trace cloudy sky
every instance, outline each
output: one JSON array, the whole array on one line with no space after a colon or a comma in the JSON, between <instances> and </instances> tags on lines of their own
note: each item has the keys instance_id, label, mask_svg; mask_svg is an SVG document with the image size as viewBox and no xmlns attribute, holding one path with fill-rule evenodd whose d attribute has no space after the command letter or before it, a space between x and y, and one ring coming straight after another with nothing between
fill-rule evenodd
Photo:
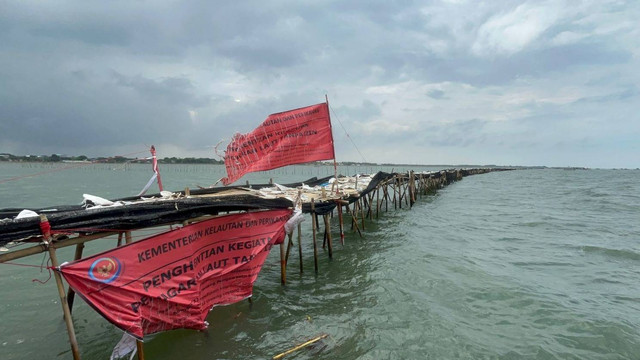
<instances>
[{"instance_id":1,"label":"cloudy sky","mask_svg":"<svg viewBox=\"0 0 640 360\"><path fill-rule=\"evenodd\" d=\"M444 0L436 1L325 1L321 0L269 1L0 1L0 152L27 154L117 155L140 151L155 143L160 156L214 156L212 146L236 132L249 132L271 113L322 102L327 93L331 106L338 160L427 164L484 164L613 167L640 167L640 1L609 0L575 1ZM344 127L364 156L364 160L346 135Z\"/></svg>"}]
</instances>

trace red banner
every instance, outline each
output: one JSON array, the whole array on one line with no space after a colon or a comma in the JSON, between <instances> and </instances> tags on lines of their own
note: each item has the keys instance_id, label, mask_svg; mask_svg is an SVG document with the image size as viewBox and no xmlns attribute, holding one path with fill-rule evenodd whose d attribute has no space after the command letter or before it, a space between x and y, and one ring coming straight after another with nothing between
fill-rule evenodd
<instances>
[{"instance_id":1,"label":"red banner","mask_svg":"<svg viewBox=\"0 0 640 360\"><path fill-rule=\"evenodd\" d=\"M59 269L71 287L105 318L121 329L138 338L162 331L181 328L200 329L206 328L205 318L213 306L231 304L251 296L253 284L272 246L282 242L285 235L284 226L291 214L291 210L284 209L223 216L170 231L71 263L62 265Z\"/></svg>"},{"instance_id":2,"label":"red banner","mask_svg":"<svg viewBox=\"0 0 640 360\"><path fill-rule=\"evenodd\" d=\"M335 158L333 140L327 103L322 103L298 109L270 115L258 128L247 134L236 134L226 149L225 162L227 177L221 180L224 185L231 184L247 173L252 172L269 170L288 165L331 159Z\"/></svg>"}]
</instances>

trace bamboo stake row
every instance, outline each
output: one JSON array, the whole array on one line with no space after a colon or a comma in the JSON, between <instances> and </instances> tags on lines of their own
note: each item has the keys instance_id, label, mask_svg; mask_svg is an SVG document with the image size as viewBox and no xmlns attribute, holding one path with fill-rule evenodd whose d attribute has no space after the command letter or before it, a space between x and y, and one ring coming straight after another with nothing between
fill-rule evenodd
<instances>
[{"instance_id":1,"label":"bamboo stake row","mask_svg":"<svg viewBox=\"0 0 640 360\"><path fill-rule=\"evenodd\" d=\"M417 174L413 171L397 174L386 180L379 183L375 189L367 194L362 195L350 201L342 200L336 200L336 211L339 219L341 244L344 245L344 214L351 216L351 231L356 232L363 238L363 233L366 229L366 219L373 220L375 210L375 218L378 219L382 211L389 212L389 203L393 203L394 209L402 209L404 203L410 210L420 197L434 193L439 189L455 181L461 180L463 176L484 173L486 169L466 170L442 171L435 174ZM314 253L314 268L316 275L318 272L318 255L317 232L321 230L316 211L315 199L311 199L312 237ZM333 209L330 214L322 215L324 222L323 242L322 248L327 250L329 259L333 258L332 234L331 229L331 218L335 216ZM301 244L300 224L298 230L298 238L300 273L303 274L303 268ZM286 274L282 274L281 284L286 284ZM289 249L287 249L286 258L284 264L287 264ZM293 246L294 242L290 241L289 246ZM322 199L326 195L323 190Z\"/></svg>"},{"instance_id":2,"label":"bamboo stake row","mask_svg":"<svg viewBox=\"0 0 640 360\"><path fill-rule=\"evenodd\" d=\"M344 230L343 207L351 218L351 229L362 238L366 225L366 218L373 219L373 208L375 199L375 215L377 219L382 211L388 212L392 202L394 209L402 208L403 201L410 209L416 203L417 197L429 194L465 176L479 174L491 171L491 169L471 169L469 170L453 170L427 174L416 174L412 171L405 174L395 174L390 178L379 183L369 194L361 195L351 201L343 200L330 200L336 201L337 215L339 219L340 241L344 246ZM125 231L119 232L109 231L87 235L81 235L71 238L64 236L56 238L44 233L42 244L0 255L1 263L44 252L49 252L53 267L58 267L59 263L56 254L56 249L76 245L74 260L82 258L84 243L105 237L118 235L117 246L121 246L123 237L128 245L132 240L131 231ZM75 293L70 288L66 296L62 279L58 272L54 271L70 343L74 360L80 359L80 355L71 316ZM312 236L314 253L314 271L318 274L318 257L317 234L319 227L315 203L315 199L311 199ZM284 241L280 246L281 284L286 285L286 268L291 248L293 244L292 234L289 233L286 251ZM333 258L333 249L331 227L332 210L330 214L322 214L325 225L323 242L327 245L329 258ZM303 263L301 225L298 225L297 233L300 269L303 274ZM144 360L144 352L143 343L137 339L138 359ZM211 216L182 220L183 225L203 220ZM48 222L46 216L42 215L41 222ZM323 190L322 199L326 196ZM185 188L185 194L190 191Z\"/></svg>"}]
</instances>

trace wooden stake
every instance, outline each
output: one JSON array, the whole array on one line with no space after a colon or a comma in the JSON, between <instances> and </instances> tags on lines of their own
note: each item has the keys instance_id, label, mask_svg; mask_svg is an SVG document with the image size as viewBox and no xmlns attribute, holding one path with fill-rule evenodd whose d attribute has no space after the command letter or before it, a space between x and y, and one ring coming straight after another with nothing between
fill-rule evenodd
<instances>
[{"instance_id":1,"label":"wooden stake","mask_svg":"<svg viewBox=\"0 0 640 360\"><path fill-rule=\"evenodd\" d=\"M398 208L398 203L397 199L398 195L397 186L398 181L397 176L397 174L394 178L394 182L392 183L392 187L394 192L393 196L394 210Z\"/></svg>"},{"instance_id":2,"label":"wooden stake","mask_svg":"<svg viewBox=\"0 0 640 360\"><path fill-rule=\"evenodd\" d=\"M325 233L327 234L328 252L329 258L332 259L332 252L333 254L332 245L332 241L330 225L330 220L329 216L326 214L322 217L324 217L325 229Z\"/></svg>"},{"instance_id":3,"label":"wooden stake","mask_svg":"<svg viewBox=\"0 0 640 360\"><path fill-rule=\"evenodd\" d=\"M388 185L389 187L388 183L385 183L385 185L383 185L383 197L385 204L385 212L388 212L389 197Z\"/></svg>"},{"instance_id":4,"label":"wooden stake","mask_svg":"<svg viewBox=\"0 0 640 360\"><path fill-rule=\"evenodd\" d=\"M398 176L397 179L398 200L398 206L401 210L402 208L402 197L403 191L403 180L401 176Z\"/></svg>"},{"instance_id":5,"label":"wooden stake","mask_svg":"<svg viewBox=\"0 0 640 360\"><path fill-rule=\"evenodd\" d=\"M410 204L411 209L416 200L415 197L415 181L414 172L410 170L409 177L409 194L410 200L409 198Z\"/></svg>"},{"instance_id":6,"label":"wooden stake","mask_svg":"<svg viewBox=\"0 0 640 360\"><path fill-rule=\"evenodd\" d=\"M340 235L340 239L341 245L344 245L344 238L345 240L344 231L344 225L342 211L342 204L338 204L338 213L339 221Z\"/></svg>"},{"instance_id":7,"label":"wooden stake","mask_svg":"<svg viewBox=\"0 0 640 360\"><path fill-rule=\"evenodd\" d=\"M75 296L75 292L70 286L67 293L67 300L70 313L72 313L73 305ZM74 261L79 260L82 256L84 245L85 244L81 243L76 245L76 248L74 257Z\"/></svg>"},{"instance_id":8,"label":"wooden stake","mask_svg":"<svg viewBox=\"0 0 640 360\"><path fill-rule=\"evenodd\" d=\"M298 246L299 254L300 272L302 275L303 271L303 258L302 254L301 235L301 224L298 224L298 229L297 227L298 233Z\"/></svg>"},{"instance_id":9,"label":"wooden stake","mask_svg":"<svg viewBox=\"0 0 640 360\"><path fill-rule=\"evenodd\" d=\"M351 231L355 231L354 228L355 220L353 216L353 214L351 217ZM352 213L350 209L350 205L347 204L346 209L347 207L347 212L350 214L352 214ZM354 213L356 208L355 202L354 201Z\"/></svg>"},{"instance_id":10,"label":"wooden stake","mask_svg":"<svg viewBox=\"0 0 640 360\"><path fill-rule=\"evenodd\" d=\"M60 266L56 254L56 250L51 240L50 234L48 233L43 234L43 239L48 248L49 253L52 264L55 279L59 294L61 305L63 309L64 318L66 325L73 357L74 360L79 360L80 356L79 349L71 316L71 312L67 301L61 275L57 269ZM41 223L48 223L47 215L41 214L40 217Z\"/></svg>"},{"instance_id":11,"label":"wooden stake","mask_svg":"<svg viewBox=\"0 0 640 360\"><path fill-rule=\"evenodd\" d=\"M363 203L359 205L361 211L362 221L362 229L363 231L366 230L365 227L365 215ZM364 199L363 201L361 197L360 202L361 200L364 204Z\"/></svg>"},{"instance_id":12,"label":"wooden stake","mask_svg":"<svg viewBox=\"0 0 640 360\"><path fill-rule=\"evenodd\" d=\"M381 207L380 200L380 188L379 185L376 189L376 219L380 218L379 217L380 207Z\"/></svg>"},{"instance_id":13,"label":"wooden stake","mask_svg":"<svg viewBox=\"0 0 640 360\"><path fill-rule=\"evenodd\" d=\"M286 262L285 257L284 240L280 245L280 254L281 274L281 284L284 285L286 284Z\"/></svg>"},{"instance_id":14,"label":"wooden stake","mask_svg":"<svg viewBox=\"0 0 640 360\"><path fill-rule=\"evenodd\" d=\"M314 259L314 264L315 272L317 275L318 271L318 254L316 238L316 229L317 225L316 222L315 203L315 199L311 199L311 206L312 228L313 228L312 235L313 239Z\"/></svg>"},{"instance_id":15,"label":"wooden stake","mask_svg":"<svg viewBox=\"0 0 640 360\"><path fill-rule=\"evenodd\" d=\"M348 205L346 206L347 212L351 215L352 221L352 227L355 226L355 228L357 231L360 237L363 238L363 236L358 226L357 221L356 219L357 215L355 215L356 208L355 204L356 204L354 201L354 210L353 212L351 211L349 206Z\"/></svg>"},{"instance_id":16,"label":"wooden stake","mask_svg":"<svg viewBox=\"0 0 640 360\"><path fill-rule=\"evenodd\" d=\"M140 340L136 340L137 354L138 360L143 360L145 359L144 352L144 343Z\"/></svg>"},{"instance_id":17,"label":"wooden stake","mask_svg":"<svg viewBox=\"0 0 640 360\"><path fill-rule=\"evenodd\" d=\"M290 253L291 248L293 245L293 239L292 241L293 232L289 234L288 235L288 241L286 250L285 261L285 265L288 265L288 261Z\"/></svg>"},{"instance_id":18,"label":"wooden stake","mask_svg":"<svg viewBox=\"0 0 640 360\"><path fill-rule=\"evenodd\" d=\"M326 248L328 233L327 235L326 221L325 223L325 229L323 235L323 240L322 249L324 250ZM323 215L323 219L324 219L326 215Z\"/></svg>"}]
</instances>

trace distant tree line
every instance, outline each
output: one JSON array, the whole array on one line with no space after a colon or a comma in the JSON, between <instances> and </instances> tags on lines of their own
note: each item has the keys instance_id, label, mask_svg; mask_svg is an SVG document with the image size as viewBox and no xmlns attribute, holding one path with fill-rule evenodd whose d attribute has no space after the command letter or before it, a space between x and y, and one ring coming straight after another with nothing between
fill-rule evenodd
<instances>
[{"instance_id":1,"label":"distant tree line","mask_svg":"<svg viewBox=\"0 0 640 360\"><path fill-rule=\"evenodd\" d=\"M7 153L0 153L0 161L11 162L51 162L74 161L87 161L91 160L86 156L84 155L76 156L67 156L58 154L44 155L15 155Z\"/></svg>"},{"instance_id":2,"label":"distant tree line","mask_svg":"<svg viewBox=\"0 0 640 360\"><path fill-rule=\"evenodd\" d=\"M170 164L224 164L224 161L210 158L196 158L192 157L182 158L170 157L166 157L158 160L159 163Z\"/></svg>"},{"instance_id":3,"label":"distant tree line","mask_svg":"<svg viewBox=\"0 0 640 360\"><path fill-rule=\"evenodd\" d=\"M100 157L90 158L85 155L75 156L70 156L58 154L44 155L15 155L7 153L0 153L0 161L9 162L44 162L48 163L53 162L82 162L109 163L149 163L151 159L145 158L129 158L120 156L110 157ZM171 164L224 164L225 161L208 158L198 158L190 157L184 158L170 157L166 157L162 159L158 159L158 163Z\"/></svg>"}]
</instances>

